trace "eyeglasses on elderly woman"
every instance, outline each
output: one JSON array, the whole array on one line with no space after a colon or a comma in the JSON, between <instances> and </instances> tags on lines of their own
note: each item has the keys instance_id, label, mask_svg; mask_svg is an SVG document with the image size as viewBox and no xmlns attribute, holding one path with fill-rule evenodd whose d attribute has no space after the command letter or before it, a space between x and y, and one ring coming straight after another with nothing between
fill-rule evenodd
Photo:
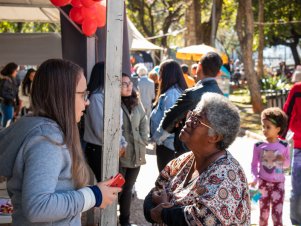
<instances>
[{"instance_id":1,"label":"eyeglasses on elderly woman","mask_svg":"<svg viewBox=\"0 0 301 226\"><path fill-rule=\"evenodd\" d=\"M210 129L215 130L212 127L207 124L203 122L202 121L202 116L193 111L190 111L187 113L186 120L190 119L191 121L191 128L194 129L198 127L200 125L202 125Z\"/></svg>"}]
</instances>

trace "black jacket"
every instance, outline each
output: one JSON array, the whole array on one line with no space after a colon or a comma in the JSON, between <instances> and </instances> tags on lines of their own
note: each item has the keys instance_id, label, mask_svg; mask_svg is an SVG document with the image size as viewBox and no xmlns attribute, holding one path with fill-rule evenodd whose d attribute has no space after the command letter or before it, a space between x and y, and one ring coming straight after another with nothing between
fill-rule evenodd
<instances>
[{"instance_id":1,"label":"black jacket","mask_svg":"<svg viewBox=\"0 0 301 226\"><path fill-rule=\"evenodd\" d=\"M187 148L183 145L178 136L181 130L185 123L186 116L188 111L194 109L201 99L202 95L207 92L219 93L219 94L223 95L223 94L217 83L215 79L211 79L207 80L201 82L195 87L188 89L186 89L184 93L180 96L176 102L169 110L165 112L165 115L163 119L162 128L170 133L175 133L175 141L174 143L176 152L178 153L177 156L187 151ZM180 126L175 127L177 123Z\"/></svg>"},{"instance_id":2,"label":"black jacket","mask_svg":"<svg viewBox=\"0 0 301 226\"><path fill-rule=\"evenodd\" d=\"M18 88L15 80L11 78L4 79L3 77L0 82L0 99L2 102L3 103L7 105L12 104L14 104L18 94Z\"/></svg>"}]
</instances>

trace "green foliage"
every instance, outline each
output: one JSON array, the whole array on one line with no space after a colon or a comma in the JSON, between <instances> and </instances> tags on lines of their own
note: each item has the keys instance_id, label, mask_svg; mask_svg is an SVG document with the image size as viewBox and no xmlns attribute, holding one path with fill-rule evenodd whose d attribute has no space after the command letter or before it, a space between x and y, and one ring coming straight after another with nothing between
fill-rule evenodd
<instances>
[{"instance_id":1,"label":"green foliage","mask_svg":"<svg viewBox=\"0 0 301 226\"><path fill-rule=\"evenodd\" d=\"M264 28L265 40L265 45L271 46L279 44L284 44L292 42L295 38L300 39L301 37L301 23L300 25L301 17L301 0L271 0L265 1L264 12L264 16L265 24ZM258 0L254 0L254 20L258 22ZM258 26L255 26L256 33Z\"/></svg>"},{"instance_id":2,"label":"green foliage","mask_svg":"<svg viewBox=\"0 0 301 226\"><path fill-rule=\"evenodd\" d=\"M221 43L224 47L227 54L230 55L234 49L235 50L240 54L240 50L238 38L236 32L234 28L236 22L237 6L238 8L237 1L235 0L224 0L223 2L223 6L221 18L218 28L217 34L217 38Z\"/></svg>"},{"instance_id":3,"label":"green foliage","mask_svg":"<svg viewBox=\"0 0 301 226\"><path fill-rule=\"evenodd\" d=\"M287 78L283 75L279 76L264 76L261 80L261 89L264 90L282 90L288 88L289 84L289 82Z\"/></svg>"},{"instance_id":4,"label":"green foliage","mask_svg":"<svg viewBox=\"0 0 301 226\"><path fill-rule=\"evenodd\" d=\"M50 23L38 22L13 22L4 21L0 22L0 33L7 33L5 32L14 33L27 33L52 32L60 32L60 28L59 24Z\"/></svg>"}]
</instances>

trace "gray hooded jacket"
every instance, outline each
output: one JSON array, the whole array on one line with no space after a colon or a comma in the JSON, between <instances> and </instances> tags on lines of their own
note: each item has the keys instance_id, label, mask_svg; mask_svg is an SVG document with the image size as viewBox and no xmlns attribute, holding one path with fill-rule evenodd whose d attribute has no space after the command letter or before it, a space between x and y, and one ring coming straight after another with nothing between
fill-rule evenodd
<instances>
[{"instance_id":1,"label":"gray hooded jacket","mask_svg":"<svg viewBox=\"0 0 301 226\"><path fill-rule=\"evenodd\" d=\"M7 189L12 201L14 209L13 216L13 225L33 226L36 225L42 226L47 225L81 225L80 212L84 209L85 201L85 195L79 190L75 190L72 178L70 153L63 143L63 135L58 125L53 121L49 119L41 117L24 117L6 129L0 131L0 175L7 177Z\"/></svg>"}]
</instances>

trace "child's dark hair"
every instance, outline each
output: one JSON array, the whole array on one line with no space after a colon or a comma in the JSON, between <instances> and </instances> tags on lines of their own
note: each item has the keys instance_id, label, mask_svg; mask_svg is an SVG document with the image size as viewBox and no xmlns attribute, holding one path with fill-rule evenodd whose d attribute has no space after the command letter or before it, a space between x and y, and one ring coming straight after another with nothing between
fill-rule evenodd
<instances>
[{"instance_id":1,"label":"child's dark hair","mask_svg":"<svg viewBox=\"0 0 301 226\"><path fill-rule=\"evenodd\" d=\"M267 120L274 124L276 127L280 127L280 131L279 131L278 135L282 135L286 129L288 120L288 118L285 112L279 108L277 107L272 107L265 109L261 114L261 120Z\"/></svg>"}]
</instances>

